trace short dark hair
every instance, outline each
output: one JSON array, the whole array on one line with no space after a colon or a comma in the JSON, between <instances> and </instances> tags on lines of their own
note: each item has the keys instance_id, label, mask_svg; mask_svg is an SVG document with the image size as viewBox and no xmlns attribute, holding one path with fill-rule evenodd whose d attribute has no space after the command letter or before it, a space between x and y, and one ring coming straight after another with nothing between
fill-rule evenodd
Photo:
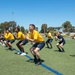
<instances>
[{"instance_id":1,"label":"short dark hair","mask_svg":"<svg viewBox=\"0 0 75 75\"><path fill-rule=\"evenodd\" d=\"M21 28L17 27L17 30L20 31L20 29Z\"/></svg>"},{"instance_id":2,"label":"short dark hair","mask_svg":"<svg viewBox=\"0 0 75 75\"><path fill-rule=\"evenodd\" d=\"M9 28L4 29L7 30L9 30Z\"/></svg>"},{"instance_id":3,"label":"short dark hair","mask_svg":"<svg viewBox=\"0 0 75 75\"><path fill-rule=\"evenodd\" d=\"M29 25L34 27L35 30L35 25L33 24L31 24Z\"/></svg>"},{"instance_id":4,"label":"short dark hair","mask_svg":"<svg viewBox=\"0 0 75 75\"><path fill-rule=\"evenodd\" d=\"M8 28L4 29L7 30L10 32L10 29Z\"/></svg>"}]
</instances>

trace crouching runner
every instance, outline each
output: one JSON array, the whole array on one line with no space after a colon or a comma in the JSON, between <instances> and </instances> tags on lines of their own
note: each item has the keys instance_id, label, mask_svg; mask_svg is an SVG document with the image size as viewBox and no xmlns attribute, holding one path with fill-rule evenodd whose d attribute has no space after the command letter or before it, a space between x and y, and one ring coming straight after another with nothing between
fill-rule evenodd
<instances>
[{"instance_id":1,"label":"crouching runner","mask_svg":"<svg viewBox=\"0 0 75 75\"><path fill-rule=\"evenodd\" d=\"M15 41L15 39L13 35L8 28L7 30L6 28L6 34L7 32L6 39L6 45L8 46L10 50L13 50L12 43L16 42Z\"/></svg>"},{"instance_id":2,"label":"crouching runner","mask_svg":"<svg viewBox=\"0 0 75 75\"><path fill-rule=\"evenodd\" d=\"M17 34L18 35L14 35L17 40L18 40L20 41L16 44L20 51L21 52L16 53L19 54L22 56L26 55L26 52L24 50L23 44L24 45L28 43L28 41L25 37L25 36L20 30L20 28L16 28L15 30Z\"/></svg>"},{"instance_id":3,"label":"crouching runner","mask_svg":"<svg viewBox=\"0 0 75 75\"><path fill-rule=\"evenodd\" d=\"M28 36L27 38L29 41L34 42L36 43L30 48L30 50L31 52L34 57L34 62L39 65L41 64L41 58L39 52L45 45L45 44L44 40L40 34L40 33L35 30L35 25L34 24L30 24L29 27L30 35L30 39Z\"/></svg>"},{"instance_id":4,"label":"crouching runner","mask_svg":"<svg viewBox=\"0 0 75 75\"><path fill-rule=\"evenodd\" d=\"M56 45L59 50L59 52L65 52L65 51L63 47L64 46L66 42L64 38L60 33L59 31L56 35L55 40L57 41L58 40L59 41Z\"/></svg>"}]
</instances>

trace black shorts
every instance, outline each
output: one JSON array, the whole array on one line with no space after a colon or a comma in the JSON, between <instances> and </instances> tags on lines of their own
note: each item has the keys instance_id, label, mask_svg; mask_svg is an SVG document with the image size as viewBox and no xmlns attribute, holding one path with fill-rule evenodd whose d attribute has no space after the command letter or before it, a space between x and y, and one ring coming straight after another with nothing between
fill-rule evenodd
<instances>
[{"instance_id":1,"label":"black shorts","mask_svg":"<svg viewBox=\"0 0 75 75\"><path fill-rule=\"evenodd\" d=\"M45 42L41 42L39 43L35 43L32 47L36 48L40 48L40 50L45 46Z\"/></svg>"},{"instance_id":2,"label":"black shorts","mask_svg":"<svg viewBox=\"0 0 75 75\"><path fill-rule=\"evenodd\" d=\"M5 41L5 38L0 38L0 40Z\"/></svg>"},{"instance_id":3,"label":"black shorts","mask_svg":"<svg viewBox=\"0 0 75 75\"><path fill-rule=\"evenodd\" d=\"M62 42L64 46L66 42L64 41L60 41L59 44L62 44Z\"/></svg>"},{"instance_id":4,"label":"black shorts","mask_svg":"<svg viewBox=\"0 0 75 75\"><path fill-rule=\"evenodd\" d=\"M52 43L53 39L49 39L45 42L48 43Z\"/></svg>"},{"instance_id":5,"label":"black shorts","mask_svg":"<svg viewBox=\"0 0 75 75\"><path fill-rule=\"evenodd\" d=\"M6 41L11 43L11 44L15 42L15 40L8 40Z\"/></svg>"},{"instance_id":6,"label":"black shorts","mask_svg":"<svg viewBox=\"0 0 75 75\"><path fill-rule=\"evenodd\" d=\"M21 44L24 45L28 43L28 40L23 40L21 42L20 40L17 44L23 43Z\"/></svg>"}]
</instances>

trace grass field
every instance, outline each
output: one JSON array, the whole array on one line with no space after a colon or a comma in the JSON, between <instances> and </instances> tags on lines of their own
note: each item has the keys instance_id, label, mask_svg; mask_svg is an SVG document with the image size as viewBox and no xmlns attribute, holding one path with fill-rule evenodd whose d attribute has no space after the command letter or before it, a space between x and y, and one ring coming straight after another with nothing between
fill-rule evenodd
<instances>
[{"instance_id":1,"label":"grass field","mask_svg":"<svg viewBox=\"0 0 75 75\"><path fill-rule=\"evenodd\" d=\"M26 61L30 60L24 56L17 55L16 56L15 51L6 50L6 47L4 47L0 46L0 75L56 75L56 74L48 70L41 66L37 66L33 63L29 62ZM56 45L57 42L53 41L53 49L47 49L46 47L41 50L40 53L43 60L44 58L44 62L42 62L51 68L55 70L64 75L75 75L75 56L72 55L75 55L75 40L73 40L69 38L64 38L66 39L66 43L64 47L65 49L65 53L60 53L55 50L57 50ZM29 49L31 46L30 44L26 44L28 45L24 46L26 51L31 58L32 56L30 52ZM15 46L16 42L12 45L17 49L16 44Z\"/></svg>"}]
</instances>

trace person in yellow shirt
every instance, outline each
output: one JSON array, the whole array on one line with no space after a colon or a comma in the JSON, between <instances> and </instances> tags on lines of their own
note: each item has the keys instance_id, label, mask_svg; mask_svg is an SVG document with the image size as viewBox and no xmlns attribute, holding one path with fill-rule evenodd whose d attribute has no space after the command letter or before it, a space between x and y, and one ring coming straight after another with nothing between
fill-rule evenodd
<instances>
[{"instance_id":1,"label":"person in yellow shirt","mask_svg":"<svg viewBox=\"0 0 75 75\"><path fill-rule=\"evenodd\" d=\"M2 46L5 46L4 42L5 38L4 38L2 33L0 31L0 42Z\"/></svg>"},{"instance_id":2,"label":"person in yellow shirt","mask_svg":"<svg viewBox=\"0 0 75 75\"><path fill-rule=\"evenodd\" d=\"M30 32L28 30L26 33L27 38L28 37L30 37ZM33 42L30 42L31 45L33 45Z\"/></svg>"},{"instance_id":3,"label":"person in yellow shirt","mask_svg":"<svg viewBox=\"0 0 75 75\"><path fill-rule=\"evenodd\" d=\"M42 63L41 60L41 58L39 52L45 45L44 39L43 38L38 31L35 30L35 25L34 24L30 24L29 27L30 33L30 37L27 37L28 40L32 42L36 42L35 43L30 49L31 52L34 57L34 62L39 65Z\"/></svg>"},{"instance_id":4,"label":"person in yellow shirt","mask_svg":"<svg viewBox=\"0 0 75 75\"><path fill-rule=\"evenodd\" d=\"M51 49L52 47L52 43L53 39L52 35L48 29L47 32L46 37L48 37L47 41L46 42L47 48L50 48ZM50 45L50 47L49 47L48 42Z\"/></svg>"},{"instance_id":5,"label":"person in yellow shirt","mask_svg":"<svg viewBox=\"0 0 75 75\"><path fill-rule=\"evenodd\" d=\"M13 34L11 33L9 29L6 29L5 39L8 41L6 43L10 50L14 50L12 48L12 43L16 42L15 41Z\"/></svg>"},{"instance_id":6,"label":"person in yellow shirt","mask_svg":"<svg viewBox=\"0 0 75 75\"><path fill-rule=\"evenodd\" d=\"M5 30L4 33L4 38L6 39L7 34Z\"/></svg>"},{"instance_id":7,"label":"person in yellow shirt","mask_svg":"<svg viewBox=\"0 0 75 75\"><path fill-rule=\"evenodd\" d=\"M17 34L17 36L14 35L17 40L18 40L20 41L16 44L20 51L20 52L17 53L20 54L22 55L20 56L26 55L26 52L24 50L23 44L24 45L28 43L28 41L25 37L25 36L20 30L20 28L16 28L15 30Z\"/></svg>"},{"instance_id":8,"label":"person in yellow shirt","mask_svg":"<svg viewBox=\"0 0 75 75\"><path fill-rule=\"evenodd\" d=\"M4 39L4 43L7 48L7 42L6 38L7 34L5 30L3 35Z\"/></svg>"}]
</instances>

